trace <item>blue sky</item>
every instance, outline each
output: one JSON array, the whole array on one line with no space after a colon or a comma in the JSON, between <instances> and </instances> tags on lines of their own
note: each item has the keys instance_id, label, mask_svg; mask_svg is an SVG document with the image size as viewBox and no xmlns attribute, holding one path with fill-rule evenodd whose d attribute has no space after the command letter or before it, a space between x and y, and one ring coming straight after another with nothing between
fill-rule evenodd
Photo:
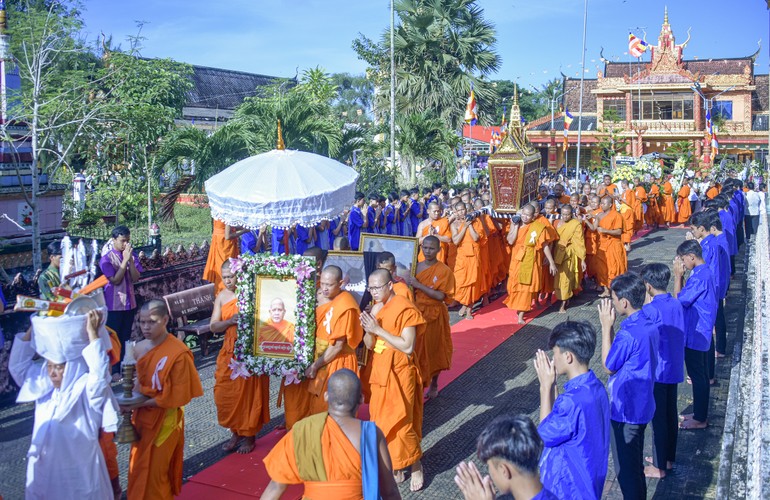
<instances>
[{"instance_id":1,"label":"blue sky","mask_svg":"<svg viewBox=\"0 0 770 500\"><path fill-rule=\"evenodd\" d=\"M320 66L330 72L364 73L365 64L357 58L350 44L359 32L377 40L389 22L389 0L227 0L213 1L191 0L86 0L84 10L87 35L93 40L101 31L113 35L115 41L127 46L126 38L137 33L136 21L144 21L142 55L146 57L167 57L188 63L286 77L311 67ZM679 44L686 39L688 28L692 27L692 38L685 52L685 58L722 58L746 56L756 51L758 39L762 39L762 50L754 73L768 73L768 14L764 0L611 0L589 0L586 54L586 77L595 78L601 46L607 59L627 61L627 34L630 27L646 27L648 43L656 43L663 19L664 5L668 5L670 23ZM487 18L496 25L498 36L497 50L503 61L500 71L490 78L517 80L523 85L540 85L562 72L573 77L579 75L582 37L583 0L478 0ZM642 29L634 30L641 38Z\"/></svg>"}]
</instances>

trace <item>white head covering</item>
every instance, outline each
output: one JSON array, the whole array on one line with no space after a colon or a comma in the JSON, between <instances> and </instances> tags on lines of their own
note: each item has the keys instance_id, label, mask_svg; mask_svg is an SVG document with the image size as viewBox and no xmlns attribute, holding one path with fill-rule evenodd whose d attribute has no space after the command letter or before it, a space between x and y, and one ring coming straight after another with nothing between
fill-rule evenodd
<instances>
[{"instance_id":1,"label":"white head covering","mask_svg":"<svg viewBox=\"0 0 770 500\"><path fill-rule=\"evenodd\" d=\"M71 316L49 317L35 315L31 318L33 330L31 347L41 356L58 364L79 358L84 348L90 343L86 329L87 315ZM99 329L99 335L106 351L112 347L105 327L107 314L106 308L102 308L102 322Z\"/></svg>"}]
</instances>

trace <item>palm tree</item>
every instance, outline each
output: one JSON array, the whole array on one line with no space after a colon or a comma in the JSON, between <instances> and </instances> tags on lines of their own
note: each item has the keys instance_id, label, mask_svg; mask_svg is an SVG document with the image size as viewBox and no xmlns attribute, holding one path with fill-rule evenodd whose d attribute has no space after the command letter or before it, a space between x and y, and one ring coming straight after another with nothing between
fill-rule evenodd
<instances>
[{"instance_id":1,"label":"palm tree","mask_svg":"<svg viewBox=\"0 0 770 500\"><path fill-rule=\"evenodd\" d=\"M401 163L402 174L405 179L409 179L411 183L415 183L417 163L421 163L424 167L428 162L440 161L442 165L452 164L454 157L454 151L460 141L459 137L449 129L443 119L435 117L428 112L407 114L399 119L396 137Z\"/></svg>"}]
</instances>

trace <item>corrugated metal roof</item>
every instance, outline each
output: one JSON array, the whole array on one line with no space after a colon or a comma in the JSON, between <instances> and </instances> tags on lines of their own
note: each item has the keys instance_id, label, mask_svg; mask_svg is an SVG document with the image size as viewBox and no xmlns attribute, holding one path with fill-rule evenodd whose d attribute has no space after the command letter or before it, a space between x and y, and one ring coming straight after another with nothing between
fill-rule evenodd
<instances>
[{"instance_id":1,"label":"corrugated metal roof","mask_svg":"<svg viewBox=\"0 0 770 500\"><path fill-rule=\"evenodd\" d=\"M194 72L190 77L194 87L187 93L186 108L202 108L232 110L242 103L245 98L257 95L260 88L278 83L284 79L279 77L200 66L192 66ZM296 85L296 80L291 78L287 87Z\"/></svg>"}]
</instances>

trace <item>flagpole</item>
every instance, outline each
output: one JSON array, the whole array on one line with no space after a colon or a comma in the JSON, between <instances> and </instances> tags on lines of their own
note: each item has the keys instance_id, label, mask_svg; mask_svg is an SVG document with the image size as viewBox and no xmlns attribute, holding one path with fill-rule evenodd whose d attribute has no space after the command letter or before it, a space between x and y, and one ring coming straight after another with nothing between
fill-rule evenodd
<instances>
[{"instance_id":1,"label":"flagpole","mask_svg":"<svg viewBox=\"0 0 770 500\"><path fill-rule=\"evenodd\" d=\"M582 131L583 99L585 72L586 33L587 23L587 16L588 0L584 0L584 13L583 34L581 71L580 90L579 108L578 131L578 139L575 175L576 189L579 181L579 174L581 150ZM565 150L565 158L566 156L566 148Z\"/></svg>"},{"instance_id":2,"label":"flagpole","mask_svg":"<svg viewBox=\"0 0 770 500\"><path fill-rule=\"evenodd\" d=\"M391 169L395 169L395 151L396 147L395 134L395 87L396 83L395 70L394 33L395 25L394 0L390 0L390 73L391 71L390 80L390 155Z\"/></svg>"}]
</instances>

